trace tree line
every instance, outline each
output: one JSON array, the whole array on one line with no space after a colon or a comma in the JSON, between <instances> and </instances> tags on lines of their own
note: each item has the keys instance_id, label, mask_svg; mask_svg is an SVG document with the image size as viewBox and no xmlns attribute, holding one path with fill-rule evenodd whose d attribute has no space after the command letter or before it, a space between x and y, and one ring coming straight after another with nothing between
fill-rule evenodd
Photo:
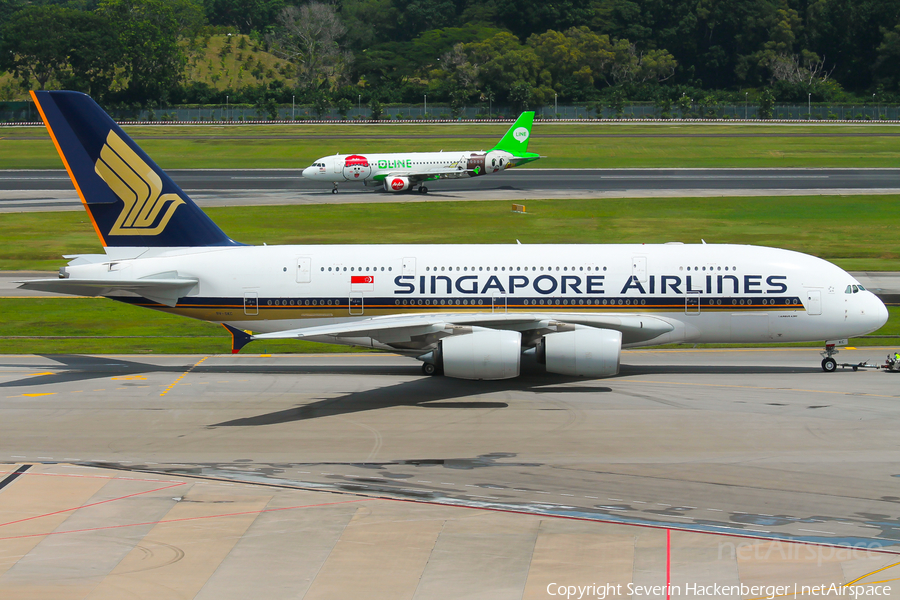
<instances>
[{"instance_id":1,"label":"tree line","mask_svg":"<svg viewBox=\"0 0 900 600\"><path fill-rule=\"evenodd\" d=\"M358 103L421 102L424 97L453 106L498 103L522 108L551 105L554 101L620 105L627 99L676 106L686 98L701 102L836 102L872 99L880 103L900 100L900 0L539 0L348 0L293 2L279 0L0 0L0 71L12 72L23 88L57 87L84 91L106 103L150 104L180 102L246 102L258 104L297 101L323 107ZM225 90L185 78L187 55L206 35L229 32L244 35L288 64L284 79Z\"/></svg>"}]
</instances>

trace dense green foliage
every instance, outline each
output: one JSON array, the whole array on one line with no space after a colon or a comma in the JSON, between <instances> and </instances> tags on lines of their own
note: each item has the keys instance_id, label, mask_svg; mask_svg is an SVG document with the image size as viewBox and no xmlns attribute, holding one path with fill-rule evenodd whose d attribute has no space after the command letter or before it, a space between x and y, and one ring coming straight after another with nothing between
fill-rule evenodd
<instances>
[{"instance_id":1,"label":"dense green foliage","mask_svg":"<svg viewBox=\"0 0 900 600\"><path fill-rule=\"evenodd\" d=\"M457 108L472 103L505 103L519 108L549 105L553 100L600 103L614 109L626 100L655 100L663 111L675 110L683 97L710 106L722 101L785 102L832 101L864 98L883 103L900 99L900 0L519 0L338 0L329 3L273 0L0 0L0 69L15 73L24 87L67 87L85 90L107 102L221 102L227 94L233 102L286 102L292 97L315 106L346 106L348 102L420 102L424 95ZM224 90L185 80L186 51L213 31L243 33L290 65L284 79Z\"/></svg>"}]
</instances>

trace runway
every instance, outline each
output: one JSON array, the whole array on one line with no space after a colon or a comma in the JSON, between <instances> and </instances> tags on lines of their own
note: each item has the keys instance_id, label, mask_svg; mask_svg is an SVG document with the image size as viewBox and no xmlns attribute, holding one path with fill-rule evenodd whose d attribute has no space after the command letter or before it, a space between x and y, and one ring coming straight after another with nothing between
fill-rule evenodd
<instances>
[{"instance_id":1,"label":"runway","mask_svg":"<svg viewBox=\"0 0 900 600\"><path fill-rule=\"evenodd\" d=\"M339 195L330 194L332 183L304 179L298 170L170 170L169 175L202 206L431 201L466 200L519 200L553 198L792 195L801 194L868 194L900 193L900 169L546 169L530 168L516 169L497 175L429 183L430 194L394 194L348 182L341 183ZM0 171L0 212L80 209L80 202L65 171Z\"/></svg>"},{"instance_id":2,"label":"runway","mask_svg":"<svg viewBox=\"0 0 900 600\"><path fill-rule=\"evenodd\" d=\"M817 349L624 351L622 375L601 381L565 378L530 370L523 378L495 383L422 377L416 361L383 354L277 356L0 356L0 463L0 573L0 591L44 590L44 597L104 597L124 585L154 597L176 597L155 588L164 580L183 597L245 597L249 590L270 597L335 598L361 593L373 598L547 598L549 583L666 583L666 530L672 531L673 582L733 582L848 581L899 561L900 529L896 435L900 419L896 376L876 371L821 373ZM71 561L84 552L93 557L95 571L73 579ZM840 353L846 362L882 358L888 348ZM900 577L900 568L869 580ZM795 542L826 545L808 552ZM742 557L735 545L755 549Z\"/></svg>"}]
</instances>

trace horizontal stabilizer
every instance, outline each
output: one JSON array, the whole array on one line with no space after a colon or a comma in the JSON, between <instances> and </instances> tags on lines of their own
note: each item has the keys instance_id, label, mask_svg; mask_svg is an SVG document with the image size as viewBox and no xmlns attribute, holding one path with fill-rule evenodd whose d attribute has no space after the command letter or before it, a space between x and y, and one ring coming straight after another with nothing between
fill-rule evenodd
<instances>
[{"instance_id":1,"label":"horizontal stabilizer","mask_svg":"<svg viewBox=\"0 0 900 600\"><path fill-rule=\"evenodd\" d=\"M20 289L24 289L82 296L108 296L113 295L117 292L130 292L167 306L174 307L179 298L186 296L199 281L197 278L181 277L170 277L166 278L148 278L123 280L101 279L45 279L17 282Z\"/></svg>"},{"instance_id":2,"label":"horizontal stabilizer","mask_svg":"<svg viewBox=\"0 0 900 600\"><path fill-rule=\"evenodd\" d=\"M232 354L238 354L242 348L252 340L251 335L246 331L235 328L224 323L221 324L232 336Z\"/></svg>"}]
</instances>

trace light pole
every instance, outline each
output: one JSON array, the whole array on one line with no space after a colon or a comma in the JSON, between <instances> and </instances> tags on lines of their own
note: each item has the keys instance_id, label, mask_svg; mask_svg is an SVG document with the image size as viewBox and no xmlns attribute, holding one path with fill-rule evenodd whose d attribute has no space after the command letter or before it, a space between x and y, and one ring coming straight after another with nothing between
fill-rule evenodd
<instances>
[{"instance_id":1,"label":"light pole","mask_svg":"<svg viewBox=\"0 0 900 600\"><path fill-rule=\"evenodd\" d=\"M296 96L292 95L292 122L295 118L295 97Z\"/></svg>"},{"instance_id":2,"label":"light pole","mask_svg":"<svg viewBox=\"0 0 900 600\"><path fill-rule=\"evenodd\" d=\"M748 120L748 92L745 92L745 120Z\"/></svg>"},{"instance_id":3,"label":"light pole","mask_svg":"<svg viewBox=\"0 0 900 600\"><path fill-rule=\"evenodd\" d=\"M427 94L424 94L424 101L423 118L426 118L427 116Z\"/></svg>"},{"instance_id":4,"label":"light pole","mask_svg":"<svg viewBox=\"0 0 900 600\"><path fill-rule=\"evenodd\" d=\"M873 113L876 113L877 111L877 106L875 106L875 98L876 94L874 92L873 95L873 104L874 108ZM877 118L877 114L873 114L873 118Z\"/></svg>"},{"instance_id":5,"label":"light pole","mask_svg":"<svg viewBox=\"0 0 900 600\"><path fill-rule=\"evenodd\" d=\"M227 94L226 99L226 120L230 120L230 116L229 97Z\"/></svg>"},{"instance_id":6,"label":"light pole","mask_svg":"<svg viewBox=\"0 0 900 600\"><path fill-rule=\"evenodd\" d=\"M811 93L808 93L808 121L811 121Z\"/></svg>"},{"instance_id":7,"label":"light pole","mask_svg":"<svg viewBox=\"0 0 900 600\"><path fill-rule=\"evenodd\" d=\"M554 118L558 119L558 95L556 92L554 95Z\"/></svg>"},{"instance_id":8,"label":"light pole","mask_svg":"<svg viewBox=\"0 0 900 600\"><path fill-rule=\"evenodd\" d=\"M359 94L358 97L358 116L361 117L361 94Z\"/></svg>"}]
</instances>

